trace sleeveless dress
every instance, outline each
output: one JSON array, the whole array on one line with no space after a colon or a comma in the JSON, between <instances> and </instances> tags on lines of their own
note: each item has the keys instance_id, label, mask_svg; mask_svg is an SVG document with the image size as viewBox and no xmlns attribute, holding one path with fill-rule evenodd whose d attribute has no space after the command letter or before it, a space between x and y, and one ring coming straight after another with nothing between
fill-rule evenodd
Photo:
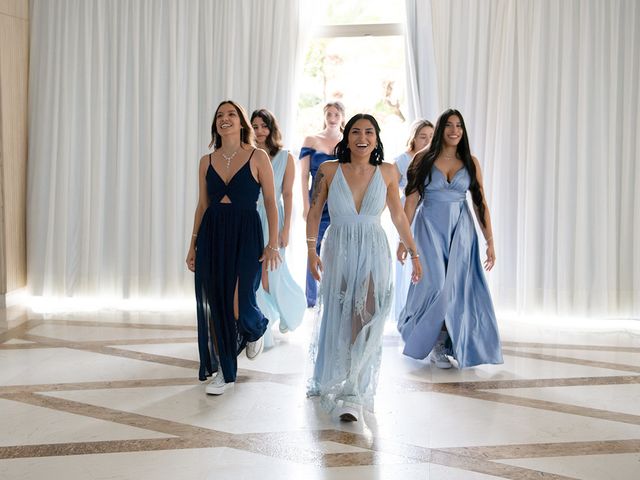
<instances>
[{"instance_id":1,"label":"sleeveless dress","mask_svg":"<svg viewBox=\"0 0 640 480\"><path fill-rule=\"evenodd\" d=\"M279 268L268 272L269 293L264 290L261 282L256 295L257 302L260 309L269 320L269 327L266 331L264 341L267 348L273 346L273 337L270 327L279 320L281 325L292 331L296 329L301 323L306 307L304 292L293 278L287 266L284 248L280 248L280 254L283 261ZM275 194L278 211L278 231L280 232L284 224L284 208L282 200L282 186L287 165L288 151L281 150L272 158L272 167L274 172ZM264 245L268 244L268 221L262 193L259 194L257 209L262 225Z\"/></svg>"},{"instance_id":2,"label":"sleeveless dress","mask_svg":"<svg viewBox=\"0 0 640 480\"><path fill-rule=\"evenodd\" d=\"M300 154L300 158L310 155L310 159L309 163L310 167L310 172L312 179L312 186L317 172L322 163L329 160L335 160L336 156L321 152L309 147L302 147ZM306 286L305 291L308 307L312 307L316 305L317 293L317 283L311 274L309 270L307 270ZM330 212L327 204L324 205L316 243L316 251L320 255L321 242L330 223ZM312 187L309 189L309 199L311 199L312 193Z\"/></svg>"},{"instance_id":3,"label":"sleeveless dress","mask_svg":"<svg viewBox=\"0 0 640 480\"><path fill-rule=\"evenodd\" d=\"M320 286L318 315L321 321L310 350L314 365L314 370L308 386L308 396L321 396L321 405L330 412L342 403L362 406L373 411L373 399L376 389L382 350L382 338L385 320L389 313L392 298L391 257L386 235L380 223L380 217L386 202L386 187L379 167L377 167L364 196L360 212L356 211L351 191L339 166L329 188L328 199L332 222L322 246L322 259L324 271Z\"/></svg>"},{"instance_id":4,"label":"sleeveless dress","mask_svg":"<svg viewBox=\"0 0 640 480\"><path fill-rule=\"evenodd\" d=\"M398 328L405 343L404 354L417 359L426 358L435 345L443 323L446 325L452 344L452 353L461 368L470 367L482 364L503 364L500 340L493 305L483 271L479 252L478 239L466 196L470 181L470 177L465 167L456 172L450 183L440 170L434 166L425 186L425 195L416 213L414 221L414 234L425 274L420 282L410 286L405 307L398 320Z\"/></svg>"},{"instance_id":5,"label":"sleeveless dress","mask_svg":"<svg viewBox=\"0 0 640 480\"><path fill-rule=\"evenodd\" d=\"M255 148L249 159L226 184L211 165L211 156L206 178L209 205L202 218L196 242L195 285L198 327L198 344L200 360L199 378L203 381L221 368L226 382L235 382L237 370L237 356L249 342L258 340L265 332L268 322L258 307L255 294L260 281L261 267L259 260L264 248L262 228L256 207L260 186L251 173L250 164ZM235 319L233 308L236 284L238 289L239 319ZM226 194L232 203L220 203Z\"/></svg>"},{"instance_id":6,"label":"sleeveless dress","mask_svg":"<svg viewBox=\"0 0 640 480\"><path fill-rule=\"evenodd\" d=\"M406 261L403 266L399 261L395 260L395 279L394 312L394 319L398 319L405 303L407 295L411 282L412 267L410 261ZM412 159L408 152L404 152L395 158L394 162L400 174L399 184L400 190L400 196L403 206L405 202L405 190L407 183L407 171ZM399 242L399 238L396 233L396 237Z\"/></svg>"}]
</instances>

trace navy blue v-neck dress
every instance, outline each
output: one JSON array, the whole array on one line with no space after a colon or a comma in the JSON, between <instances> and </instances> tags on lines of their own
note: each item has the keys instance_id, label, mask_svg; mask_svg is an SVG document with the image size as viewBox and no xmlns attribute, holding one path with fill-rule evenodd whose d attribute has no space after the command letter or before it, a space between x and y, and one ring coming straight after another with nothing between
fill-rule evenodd
<instances>
[{"instance_id":1,"label":"navy blue v-neck dress","mask_svg":"<svg viewBox=\"0 0 640 480\"><path fill-rule=\"evenodd\" d=\"M248 160L226 184L212 165L210 156L206 179L209 205L202 218L196 242L195 289L197 303L198 341L200 360L199 378L204 381L221 367L226 382L234 382L237 374L237 357L247 343L258 340L265 332L268 321L257 306L256 295L261 277L261 264L259 260L264 248L262 228L256 205L260 191L260 186L251 173L250 164L255 149ZM235 318L233 307L236 285L238 289L239 318ZM222 203L226 195L231 203Z\"/></svg>"}]
</instances>

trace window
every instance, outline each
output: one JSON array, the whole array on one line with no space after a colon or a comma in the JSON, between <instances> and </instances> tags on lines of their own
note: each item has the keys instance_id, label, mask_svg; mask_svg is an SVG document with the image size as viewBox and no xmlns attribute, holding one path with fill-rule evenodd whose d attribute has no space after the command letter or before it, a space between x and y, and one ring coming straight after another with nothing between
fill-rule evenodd
<instances>
[{"instance_id":1,"label":"window","mask_svg":"<svg viewBox=\"0 0 640 480\"><path fill-rule=\"evenodd\" d=\"M297 146L301 145L305 136L322 130L323 107L327 101L340 100L345 104L347 119L355 113L364 112L375 116L381 127L381 138L385 148L385 159L390 161L404 150L409 126L406 117L406 100L403 23L404 15L403 4L380 0L356 0L348 2L329 0L319 15L324 24L318 27L306 53L304 71L299 89L298 110L298 120L296 124Z\"/></svg>"}]
</instances>

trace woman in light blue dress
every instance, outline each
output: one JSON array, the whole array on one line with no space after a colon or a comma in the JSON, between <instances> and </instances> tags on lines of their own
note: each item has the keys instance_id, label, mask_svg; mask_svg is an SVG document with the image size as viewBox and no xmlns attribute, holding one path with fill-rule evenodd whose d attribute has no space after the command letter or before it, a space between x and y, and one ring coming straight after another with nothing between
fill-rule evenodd
<instances>
[{"instance_id":1,"label":"woman in light blue dress","mask_svg":"<svg viewBox=\"0 0 640 480\"><path fill-rule=\"evenodd\" d=\"M413 158L418 152L427 147L433 137L434 127L430 121L425 119L418 119L411 126L409 139L407 143L408 149L394 159L394 163L398 171L399 175L400 198L403 206L405 202L404 190L407 184L407 169ZM394 307L394 319L397 321L404 306L410 284L411 272L408 266L396 261L395 266L395 284Z\"/></svg>"},{"instance_id":2,"label":"woman in light blue dress","mask_svg":"<svg viewBox=\"0 0 640 480\"><path fill-rule=\"evenodd\" d=\"M278 242L283 263L278 270L267 271L263 269L261 282L256 295L257 302L260 309L269 320L269 328L265 331L264 342L265 348L271 348L274 343L271 327L278 321L281 334L294 330L301 324L306 306L305 296L301 288L294 280L287 266L285 254L285 250L288 245L292 210L292 190L295 173L294 159L290 153L282 148L281 134L277 120L271 112L265 109L258 109L251 114L251 124L256 137L256 145L266 151L270 156L274 175L276 200L278 211ZM257 209L262 223L266 242L267 227L267 216L262 195L258 199Z\"/></svg>"},{"instance_id":3,"label":"woman in light blue dress","mask_svg":"<svg viewBox=\"0 0 640 480\"><path fill-rule=\"evenodd\" d=\"M380 224L380 216L387 204L392 220L411 255L414 282L421 278L421 267L408 222L403 212L398 193L397 174L393 165L383 162L383 147L379 137L379 127L374 117L367 114L357 114L347 123L343 140L336 147L337 161L324 162L317 171L307 222L308 264L310 271L320 283L318 302L320 322L311 349L314 362L313 375L309 382L308 396L321 396L321 405L344 421L356 421L360 415L362 407L372 411L381 357L384 322L390 311L392 296L392 263L386 235ZM320 258L314 248L323 207L328 200L332 222L325 235Z\"/></svg>"},{"instance_id":4,"label":"woman in light blue dress","mask_svg":"<svg viewBox=\"0 0 640 480\"><path fill-rule=\"evenodd\" d=\"M482 177L478 160L471 155L467 133L462 115L456 110L447 110L438 118L433 139L429 147L415 157L408 171L408 184L406 188L405 212L409 221L413 221L413 229L419 252L425 264L425 279L418 284L410 286L405 307L398 320L398 328L405 343L404 354L421 360L429 355L431 360L438 368L451 368L449 356L454 356L460 368L486 364L498 364L503 362L499 335L492 301L482 268L476 231L466 197L469 190L473 203L474 211L487 245L484 266L487 271L493 267L495 259L491 222L483 191ZM407 254L401 244L398 249L398 260L403 261Z\"/></svg>"}]
</instances>

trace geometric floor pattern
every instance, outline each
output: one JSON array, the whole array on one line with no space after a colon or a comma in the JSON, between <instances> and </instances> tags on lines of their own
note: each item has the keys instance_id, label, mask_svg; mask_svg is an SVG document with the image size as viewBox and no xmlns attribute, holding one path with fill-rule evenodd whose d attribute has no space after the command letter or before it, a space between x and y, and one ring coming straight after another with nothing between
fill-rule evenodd
<instances>
[{"instance_id":1,"label":"geometric floor pattern","mask_svg":"<svg viewBox=\"0 0 640 480\"><path fill-rule=\"evenodd\" d=\"M387 324L375 412L352 424L341 423L320 409L317 400L304 397L309 365L307 347L315 318L309 310L301 329L282 335L274 328L275 346L251 362L241 355L236 386L220 397L207 396L197 374L195 315L182 312L95 312L47 316L4 310L0 319L0 478L5 479L275 479L574 479L640 479L640 322L629 328L587 328L541 326L499 319L505 364L444 371L401 355L401 342L391 323Z\"/></svg>"}]
</instances>

